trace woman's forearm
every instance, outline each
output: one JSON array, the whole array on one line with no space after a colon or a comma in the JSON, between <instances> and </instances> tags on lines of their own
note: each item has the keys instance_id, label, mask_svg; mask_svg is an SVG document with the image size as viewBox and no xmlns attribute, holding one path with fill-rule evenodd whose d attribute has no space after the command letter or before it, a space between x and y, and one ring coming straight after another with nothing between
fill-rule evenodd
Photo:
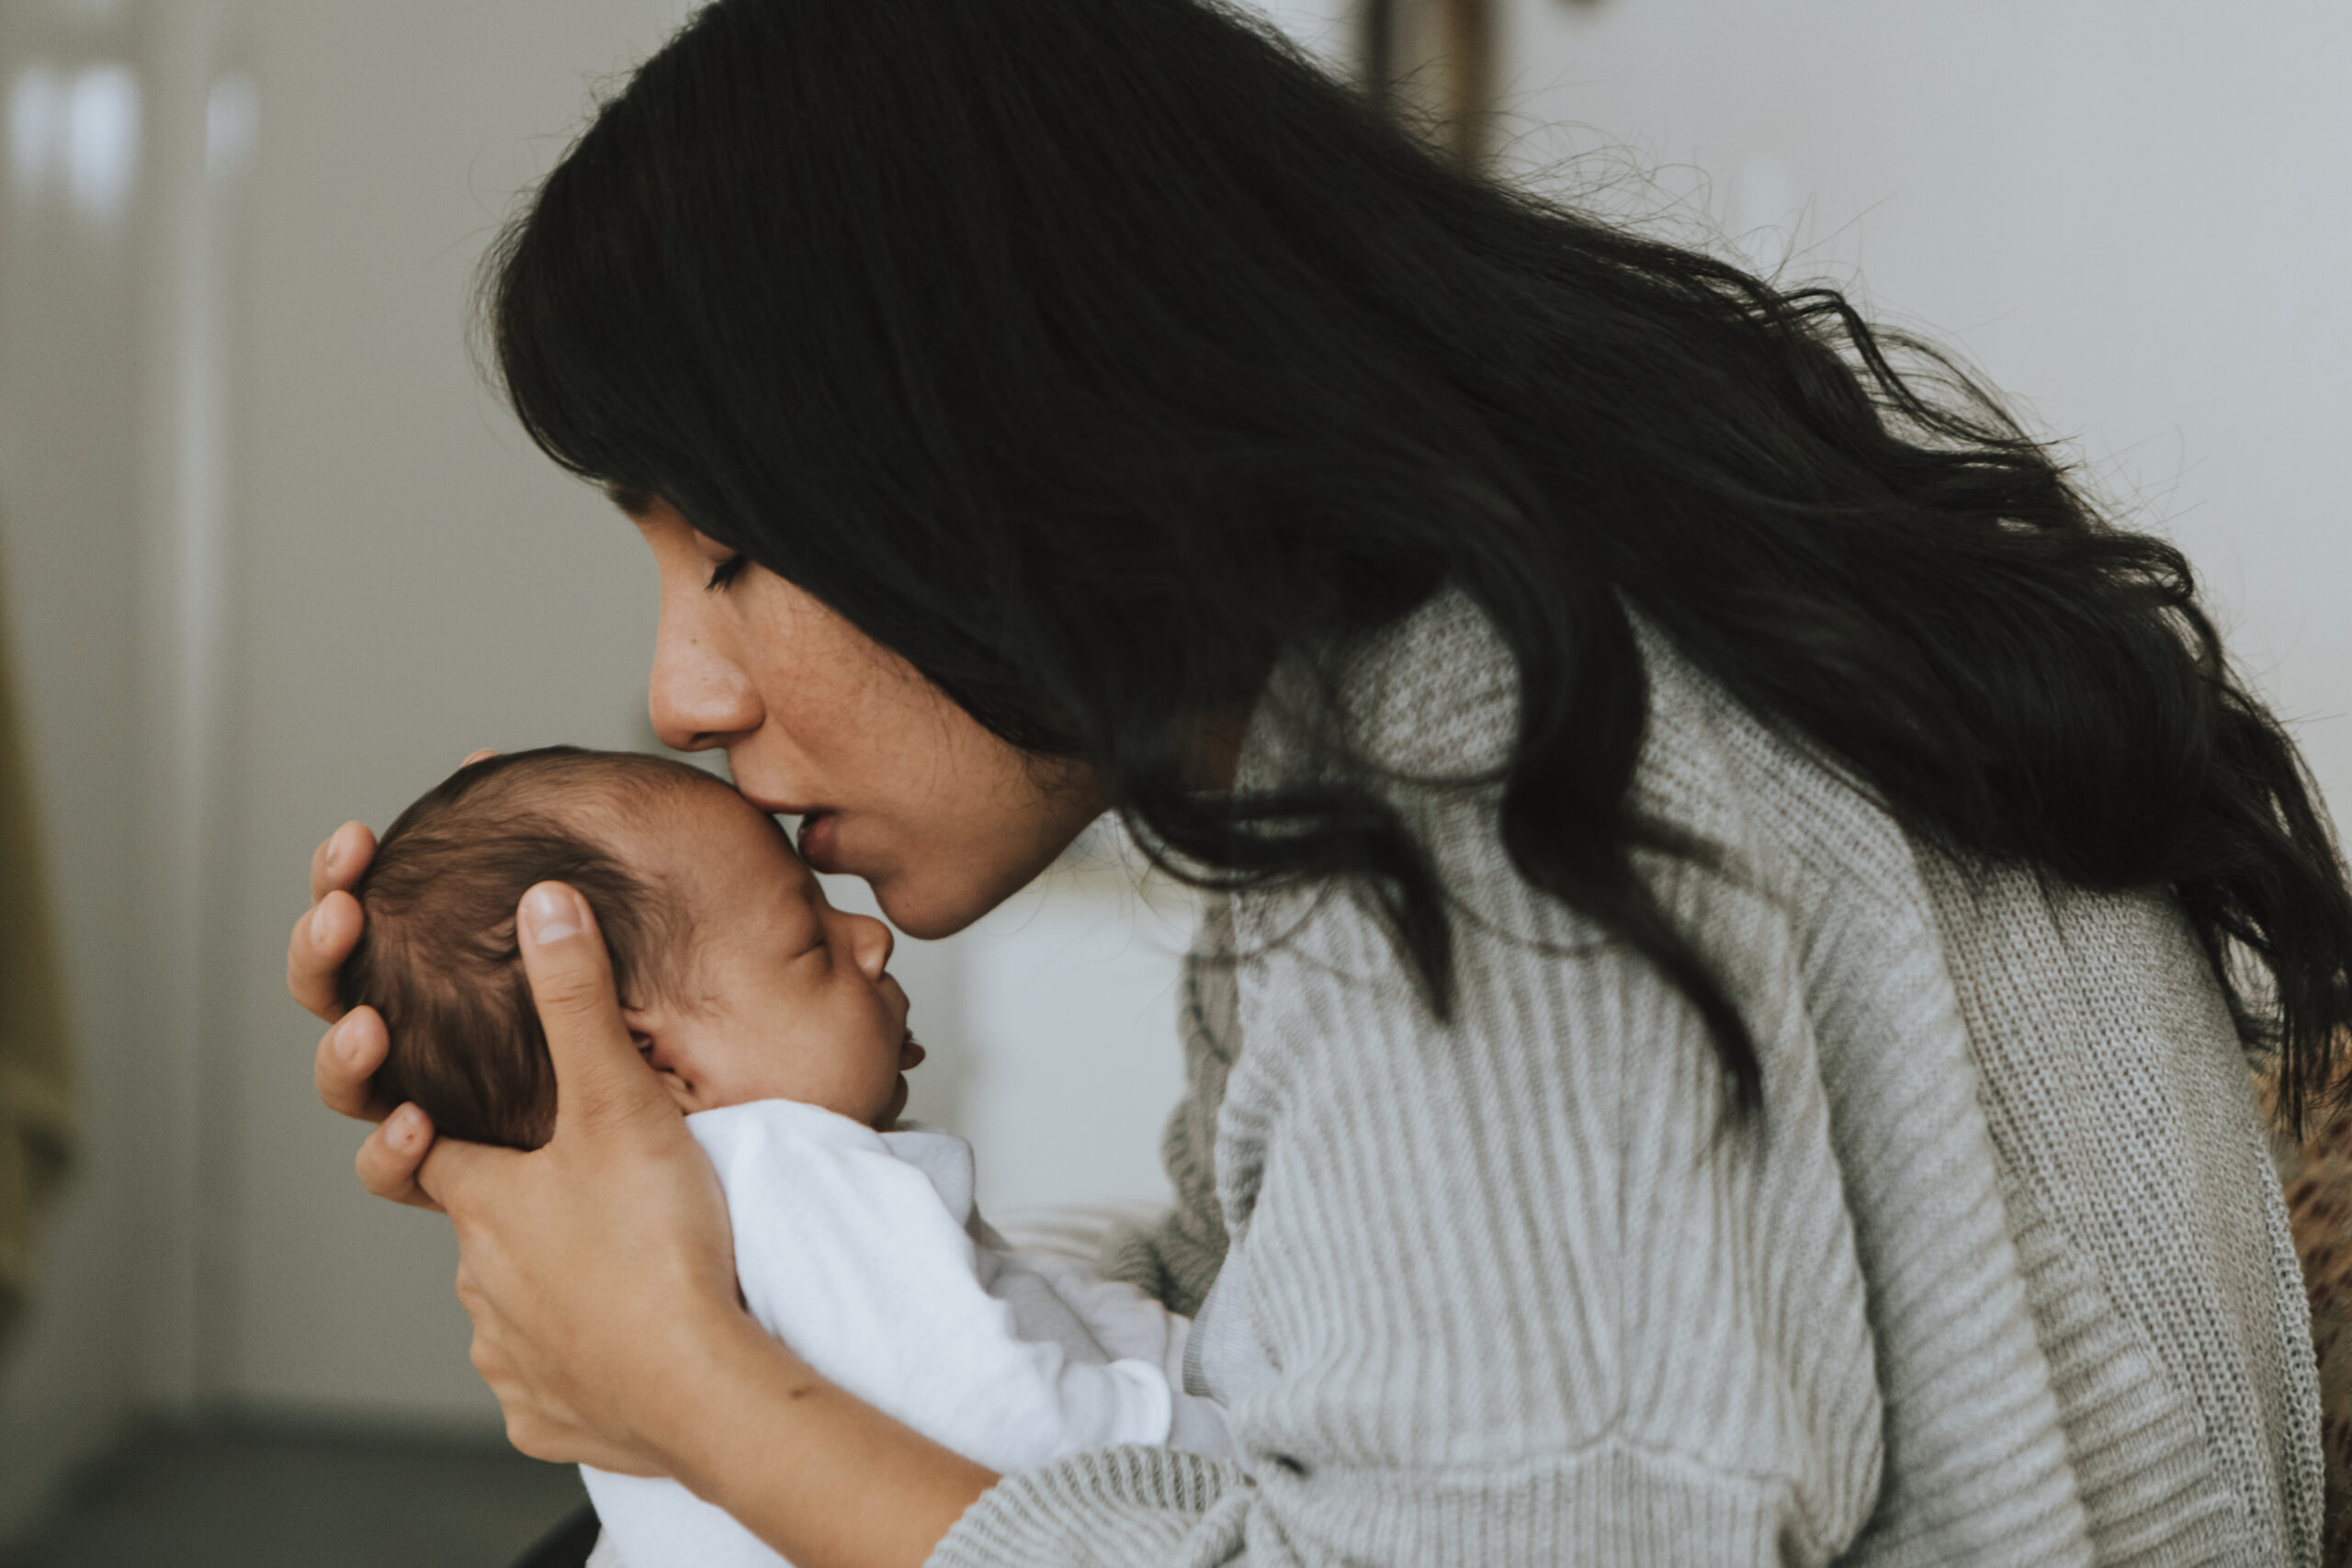
<instances>
[{"instance_id":1,"label":"woman's forearm","mask_svg":"<svg viewBox=\"0 0 2352 1568\"><path fill-rule=\"evenodd\" d=\"M999 1477L832 1385L745 1319L713 1344L707 1362L678 1382L673 1431L656 1435L678 1481L726 1512L799 1568L919 1568L967 1508Z\"/></svg>"}]
</instances>

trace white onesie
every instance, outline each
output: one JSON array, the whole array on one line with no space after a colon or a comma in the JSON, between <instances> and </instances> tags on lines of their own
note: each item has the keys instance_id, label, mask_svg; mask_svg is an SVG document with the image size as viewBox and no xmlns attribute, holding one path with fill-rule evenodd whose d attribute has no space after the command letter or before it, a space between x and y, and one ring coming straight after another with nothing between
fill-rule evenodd
<instances>
[{"instance_id":1,"label":"white onesie","mask_svg":"<svg viewBox=\"0 0 2352 1568\"><path fill-rule=\"evenodd\" d=\"M1187 1322L1138 1291L1058 1258L1012 1253L974 1210L972 1151L960 1138L923 1128L883 1134L816 1106L770 1100L692 1114L686 1123L712 1160L728 1200L739 1281L752 1316L830 1382L962 1455L1001 1473L1031 1468L1077 1451L1123 1444L1169 1445L1227 1458L1235 1453L1217 1405L1182 1392ZM673 1481L622 1476L582 1467L604 1531L591 1568L773 1568L786 1562L721 1511Z\"/></svg>"}]
</instances>

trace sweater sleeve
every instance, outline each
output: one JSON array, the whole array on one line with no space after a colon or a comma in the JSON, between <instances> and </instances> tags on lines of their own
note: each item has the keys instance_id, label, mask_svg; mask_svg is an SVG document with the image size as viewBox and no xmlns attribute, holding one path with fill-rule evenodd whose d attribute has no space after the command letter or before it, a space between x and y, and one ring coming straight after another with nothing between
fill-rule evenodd
<instances>
[{"instance_id":1,"label":"sweater sleeve","mask_svg":"<svg viewBox=\"0 0 2352 1568\"><path fill-rule=\"evenodd\" d=\"M1005 1479L969 1509L933 1558L939 1568L1034 1564L1768 1564L1827 1562L1863 1528L1879 1483L1881 1416L1862 1285L1789 932L1768 900L1695 865L1655 865L1653 882L1739 994L1765 1059L1764 1116L1732 1119L1703 1026L1656 972L1532 892L1505 863L1483 798L1434 805L1420 824L1465 901L1456 919L1461 993L1451 1022L1440 1024L1419 998L1376 918L1351 896L1270 895L1239 903L1241 1039L1216 1125L1216 1177L1232 1241L1212 1312L1240 1314L1255 1374L1224 1388L1241 1464L1137 1449L1091 1452Z\"/></svg>"}]
</instances>

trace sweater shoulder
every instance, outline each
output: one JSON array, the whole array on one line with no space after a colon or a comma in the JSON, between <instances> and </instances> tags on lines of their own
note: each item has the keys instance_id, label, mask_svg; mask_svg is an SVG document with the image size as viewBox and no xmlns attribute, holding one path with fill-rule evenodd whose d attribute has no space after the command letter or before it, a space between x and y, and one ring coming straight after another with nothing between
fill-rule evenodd
<instances>
[{"instance_id":1,"label":"sweater shoulder","mask_svg":"<svg viewBox=\"0 0 2352 1568\"><path fill-rule=\"evenodd\" d=\"M1924 897L1917 855L1900 826L1849 775L1810 746L1758 717L1636 611L1633 617L1646 693L1646 724L1632 792L1637 807L1696 842L1738 885L1782 897L1835 883L1844 897L1915 902ZM1352 649L1336 676L1299 660L1288 660L1271 683L1245 747L1241 784L1262 788L1312 765L1317 748L1339 740L1380 769L1389 791L1410 809L1497 785L1516 743L1521 705L1519 672L1510 649L1482 608L1462 589L1448 586L1406 617ZM1454 825L1475 833L1476 820L1463 817Z\"/></svg>"}]
</instances>

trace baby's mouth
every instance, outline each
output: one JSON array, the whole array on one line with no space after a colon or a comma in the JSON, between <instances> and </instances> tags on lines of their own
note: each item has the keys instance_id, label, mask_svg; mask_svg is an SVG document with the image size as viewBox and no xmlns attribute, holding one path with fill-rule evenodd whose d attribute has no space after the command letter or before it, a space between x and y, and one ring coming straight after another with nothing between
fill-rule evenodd
<instances>
[{"instance_id":1,"label":"baby's mouth","mask_svg":"<svg viewBox=\"0 0 2352 1568\"><path fill-rule=\"evenodd\" d=\"M904 1034L899 1063L901 1071L915 1068L925 1059L927 1053L924 1047L917 1041L910 1031Z\"/></svg>"}]
</instances>

